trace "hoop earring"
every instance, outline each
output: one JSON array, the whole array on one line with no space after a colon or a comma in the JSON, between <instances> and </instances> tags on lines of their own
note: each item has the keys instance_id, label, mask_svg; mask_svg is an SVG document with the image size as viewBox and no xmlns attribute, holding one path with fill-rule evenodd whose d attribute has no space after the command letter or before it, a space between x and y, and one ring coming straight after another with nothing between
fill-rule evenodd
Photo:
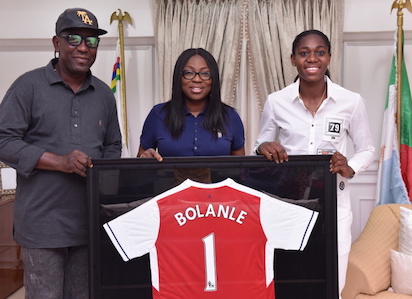
<instances>
[{"instance_id":1,"label":"hoop earring","mask_svg":"<svg viewBox=\"0 0 412 299\"><path fill-rule=\"evenodd\" d=\"M54 51L54 58L57 59L58 58L57 53L60 53L58 51Z\"/></svg>"}]
</instances>

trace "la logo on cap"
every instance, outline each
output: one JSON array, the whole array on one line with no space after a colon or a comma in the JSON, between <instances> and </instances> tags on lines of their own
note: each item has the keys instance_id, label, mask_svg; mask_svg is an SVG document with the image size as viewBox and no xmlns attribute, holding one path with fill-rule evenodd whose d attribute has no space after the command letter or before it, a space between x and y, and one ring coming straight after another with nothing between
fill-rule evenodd
<instances>
[{"instance_id":1,"label":"la logo on cap","mask_svg":"<svg viewBox=\"0 0 412 299\"><path fill-rule=\"evenodd\" d=\"M93 25L93 21L88 17L87 12L83 11L77 11L77 16L81 18L84 24Z\"/></svg>"}]
</instances>

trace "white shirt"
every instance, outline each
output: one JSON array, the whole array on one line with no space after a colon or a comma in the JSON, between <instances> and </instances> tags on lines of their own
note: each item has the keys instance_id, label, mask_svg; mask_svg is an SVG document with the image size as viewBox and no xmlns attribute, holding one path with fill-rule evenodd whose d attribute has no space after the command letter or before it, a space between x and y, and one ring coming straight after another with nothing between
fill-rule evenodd
<instances>
[{"instance_id":1,"label":"white shirt","mask_svg":"<svg viewBox=\"0 0 412 299\"><path fill-rule=\"evenodd\" d=\"M299 97L299 80L280 90L269 95L264 106L260 127L260 132L255 145L255 150L263 142L279 141L289 155L308 155L329 154L338 151L347 157L347 145L350 137L354 146L354 155L348 160L348 164L357 174L365 169L373 162L375 149L369 126L368 117L365 106L364 99L357 93L352 92L332 82L329 78L325 76L327 83L327 97L320 106L314 117L305 107L303 102ZM342 187L347 190L347 180L338 175L338 209L343 208L350 211L350 200L348 191L345 197L342 193Z\"/></svg>"}]
</instances>

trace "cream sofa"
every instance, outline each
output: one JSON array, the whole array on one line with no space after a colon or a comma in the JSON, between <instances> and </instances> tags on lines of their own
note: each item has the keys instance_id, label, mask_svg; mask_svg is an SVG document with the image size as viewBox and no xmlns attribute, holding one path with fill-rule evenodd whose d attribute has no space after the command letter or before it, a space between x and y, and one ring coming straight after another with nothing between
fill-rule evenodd
<instances>
[{"instance_id":1,"label":"cream sofa","mask_svg":"<svg viewBox=\"0 0 412 299\"><path fill-rule=\"evenodd\" d=\"M358 239L352 244L349 259L346 284L342 294L342 299L412 299L412 296L404 295L391 292L386 290L390 287L391 279L390 249L398 250L399 231L400 223L400 205L412 209L412 205L388 204L375 207L370 215L365 227Z\"/></svg>"}]
</instances>

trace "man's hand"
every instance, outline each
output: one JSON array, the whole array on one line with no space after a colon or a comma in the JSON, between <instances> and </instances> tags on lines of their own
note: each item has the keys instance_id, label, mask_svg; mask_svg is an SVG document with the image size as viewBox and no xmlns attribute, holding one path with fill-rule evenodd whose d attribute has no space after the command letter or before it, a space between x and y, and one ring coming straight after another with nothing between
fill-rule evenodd
<instances>
[{"instance_id":1,"label":"man's hand","mask_svg":"<svg viewBox=\"0 0 412 299\"><path fill-rule=\"evenodd\" d=\"M93 163L92 162L91 157L90 157L84 153L78 150L75 150L63 156L63 170L61 171L68 173L75 173L80 175L84 177L86 177L86 173L87 167L93 167Z\"/></svg>"},{"instance_id":2,"label":"man's hand","mask_svg":"<svg viewBox=\"0 0 412 299\"><path fill-rule=\"evenodd\" d=\"M50 152L44 152L37 163L36 166L37 169L50 170L59 171L67 173L75 173L83 177L86 177L86 173L87 167L94 167L91 158L86 154L78 150L74 150L63 156L58 155Z\"/></svg>"}]
</instances>

